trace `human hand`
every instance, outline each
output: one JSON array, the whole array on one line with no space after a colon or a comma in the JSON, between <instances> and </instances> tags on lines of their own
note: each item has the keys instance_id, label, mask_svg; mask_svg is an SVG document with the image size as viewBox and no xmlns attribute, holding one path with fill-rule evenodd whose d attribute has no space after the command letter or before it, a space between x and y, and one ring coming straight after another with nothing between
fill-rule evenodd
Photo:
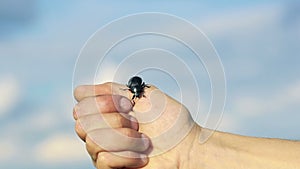
<instances>
[{"instance_id":1,"label":"human hand","mask_svg":"<svg viewBox=\"0 0 300 169\"><path fill-rule=\"evenodd\" d=\"M192 130L194 123L188 111L183 105L166 95L155 87L145 88L145 96L137 100L133 108L128 98L132 98L132 94L127 90L120 90L128 88L126 86L114 83L106 83L101 85L91 86L81 86L76 89L74 95L78 102L74 109L74 117L76 120L76 132L86 143L87 149L93 160L95 165L98 169L127 167L128 168L183 168L186 164L186 158L189 158L189 150L193 144L191 144L196 136L196 131L201 127L197 126ZM151 158L145 157L145 153ZM118 136L117 132L123 134ZM150 143L148 138L152 139ZM119 143L122 139L122 144ZM125 136L134 137L129 138Z\"/></svg>"}]
</instances>

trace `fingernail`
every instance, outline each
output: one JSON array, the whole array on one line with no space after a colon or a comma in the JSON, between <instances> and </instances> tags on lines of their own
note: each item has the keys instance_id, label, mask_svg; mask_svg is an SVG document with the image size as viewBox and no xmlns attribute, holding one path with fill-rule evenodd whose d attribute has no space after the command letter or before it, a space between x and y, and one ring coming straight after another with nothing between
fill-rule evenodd
<instances>
[{"instance_id":1,"label":"fingernail","mask_svg":"<svg viewBox=\"0 0 300 169\"><path fill-rule=\"evenodd\" d=\"M131 103L127 98L123 97L121 98L119 103L121 108L126 111L129 111L131 108Z\"/></svg>"},{"instance_id":2,"label":"fingernail","mask_svg":"<svg viewBox=\"0 0 300 169\"><path fill-rule=\"evenodd\" d=\"M131 123L131 127L136 130L138 131L138 123L136 119L136 117L135 119L132 115L130 118Z\"/></svg>"},{"instance_id":3,"label":"fingernail","mask_svg":"<svg viewBox=\"0 0 300 169\"><path fill-rule=\"evenodd\" d=\"M143 142L144 145L147 149L148 147L150 142L148 137L147 137L143 134L141 134L141 135Z\"/></svg>"}]
</instances>

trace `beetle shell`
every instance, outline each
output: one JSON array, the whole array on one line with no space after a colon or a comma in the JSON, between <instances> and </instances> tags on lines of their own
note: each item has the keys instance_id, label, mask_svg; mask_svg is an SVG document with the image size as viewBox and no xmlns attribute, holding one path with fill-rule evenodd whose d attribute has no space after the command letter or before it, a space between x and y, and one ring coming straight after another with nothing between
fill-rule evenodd
<instances>
[{"instance_id":1,"label":"beetle shell","mask_svg":"<svg viewBox=\"0 0 300 169\"><path fill-rule=\"evenodd\" d=\"M145 87L149 88L151 86L146 85L142 80L143 79L137 76L133 76L135 77L130 78L127 85L126 86L130 89L128 89L133 95L132 100L133 104L135 104L134 100L135 98L139 98L144 97L144 89Z\"/></svg>"}]
</instances>

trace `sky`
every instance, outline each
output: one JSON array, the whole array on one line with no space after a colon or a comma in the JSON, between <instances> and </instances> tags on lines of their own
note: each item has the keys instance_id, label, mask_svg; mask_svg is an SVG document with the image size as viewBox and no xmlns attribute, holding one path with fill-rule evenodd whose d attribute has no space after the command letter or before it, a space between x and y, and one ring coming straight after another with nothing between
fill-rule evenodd
<instances>
[{"instance_id":1,"label":"sky","mask_svg":"<svg viewBox=\"0 0 300 169\"><path fill-rule=\"evenodd\" d=\"M177 16L186 20L201 30L213 44L222 62L226 79L226 102L221 123L218 130L251 136L300 140L300 112L300 66L299 48L300 32L300 3L296 1L275 0L253 1L199 1L195 0L185 1L108 1L63 1L55 0L51 1L41 0L0 0L0 9L0 138L0 168L16 169L21 168L35 169L36 168L54 169L73 168L94 168L83 144L74 132L74 122L72 118L72 108L75 104L72 94L73 87L81 83L84 77L94 77L95 74L84 73L73 81L73 75L77 58L82 48L91 35L105 25L116 19L132 14L144 12L161 12ZM197 81L200 85L200 107L201 113L196 117L191 111L199 125L205 125L205 112L209 111L210 95L210 82L205 70L201 63L193 64L188 51L170 39L162 37L157 37L149 35L130 39L119 45L107 55L104 65L99 68L96 80L100 82L113 79L115 70L125 55L135 50L142 49L146 46L159 47L173 52L182 58L192 70L199 67L199 72L194 72ZM148 83L154 84L167 93L178 100L180 94L190 96L195 92L189 90L189 83L183 83L177 87L175 81L184 77L183 71L174 73L173 79L163 73L154 71L146 71L143 75L144 80ZM137 22L125 27L131 29L141 26ZM163 62L156 57L148 56L154 61ZM166 30L176 30L176 24ZM183 33L189 38L193 38L187 31ZM129 79L129 70L123 78ZM131 61L132 65L142 64ZM158 28L164 25L153 25ZM218 112L210 115L217 116ZM178 89L183 90L181 94Z\"/></svg>"}]
</instances>

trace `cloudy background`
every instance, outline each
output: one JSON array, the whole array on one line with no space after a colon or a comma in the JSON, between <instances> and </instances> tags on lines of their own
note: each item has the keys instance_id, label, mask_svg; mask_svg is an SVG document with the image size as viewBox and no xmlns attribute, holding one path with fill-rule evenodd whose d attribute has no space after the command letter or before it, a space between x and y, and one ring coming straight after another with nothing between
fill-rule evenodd
<instances>
[{"instance_id":1,"label":"cloudy background","mask_svg":"<svg viewBox=\"0 0 300 169\"><path fill-rule=\"evenodd\" d=\"M74 168L93 168L83 144L76 136L73 130L72 107L74 103L72 96L72 78L75 62L81 48L85 42L97 29L113 20L126 15L141 12L163 12L172 14L186 19L202 30L213 43L220 56L225 70L227 83L227 98L225 110L219 130L253 136L282 138L300 140L300 77L300 54L299 50L300 32L300 3L296 1L220 1L216 2L188 1L152 1L147 2L129 1L125 2L109 1L87 1L5 0L0 0L0 138L0 168L46 168ZM153 79L149 78L144 79L166 90L168 94L176 96L161 79ZM106 65L104 79L111 79L112 68ZM209 102L209 97L203 92L202 104L205 110ZM111 65L119 65L114 59L106 61ZM208 83L207 79L202 80L204 84ZM198 122L202 123L201 116Z\"/></svg>"}]
</instances>

